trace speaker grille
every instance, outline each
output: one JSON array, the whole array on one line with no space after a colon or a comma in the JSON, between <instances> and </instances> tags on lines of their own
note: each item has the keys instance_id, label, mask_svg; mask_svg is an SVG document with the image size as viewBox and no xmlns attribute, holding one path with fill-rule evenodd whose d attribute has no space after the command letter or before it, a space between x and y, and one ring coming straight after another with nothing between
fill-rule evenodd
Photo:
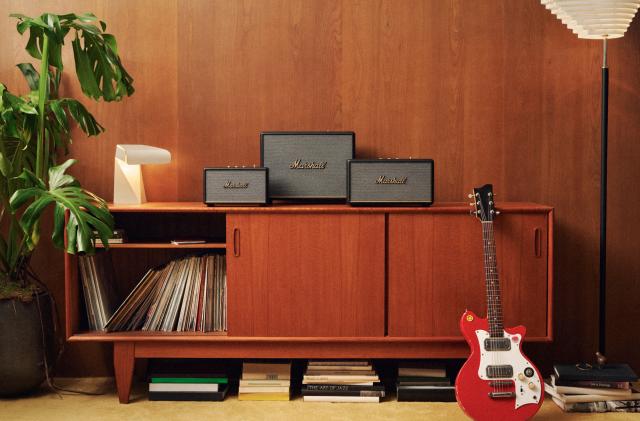
<instances>
[{"instance_id":1,"label":"speaker grille","mask_svg":"<svg viewBox=\"0 0 640 421\"><path fill-rule=\"evenodd\" d=\"M394 159L392 160L355 160L349 161L349 203L354 204L432 204L434 195L433 186L433 174L434 168L432 160L420 159L400 160Z\"/></svg>"},{"instance_id":2,"label":"speaker grille","mask_svg":"<svg viewBox=\"0 0 640 421\"><path fill-rule=\"evenodd\" d=\"M267 184L268 172L266 168L208 168L204 170L204 202L207 204L262 204L267 203L268 199L267 190Z\"/></svg>"},{"instance_id":3,"label":"speaker grille","mask_svg":"<svg viewBox=\"0 0 640 421\"><path fill-rule=\"evenodd\" d=\"M269 168L269 194L272 199L346 199L346 161L353 158L355 138L355 134L351 132L328 132L314 133L271 132L261 134L261 152L262 166Z\"/></svg>"}]
</instances>

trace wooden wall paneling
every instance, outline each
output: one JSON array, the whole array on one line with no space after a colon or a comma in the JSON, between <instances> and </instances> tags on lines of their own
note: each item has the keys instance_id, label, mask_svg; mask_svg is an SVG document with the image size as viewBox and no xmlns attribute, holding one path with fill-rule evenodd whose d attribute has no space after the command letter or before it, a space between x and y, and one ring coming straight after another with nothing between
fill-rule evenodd
<instances>
[{"instance_id":1,"label":"wooden wall paneling","mask_svg":"<svg viewBox=\"0 0 640 421\"><path fill-rule=\"evenodd\" d=\"M507 159L504 155L505 131L505 94L515 87L506 85L504 74L510 65L505 62L504 51L510 40L497 34L503 32L505 23L508 18L505 12L505 2L493 3L490 8L479 2L465 2L463 10L465 61L463 79L464 98L463 103L464 114L463 123L463 149L462 162L458 164L463 167L463 183L458 189L456 200L461 200L472 187L490 182L494 184L494 191L498 194L498 198L502 197L505 185L503 159Z\"/></svg>"},{"instance_id":2,"label":"wooden wall paneling","mask_svg":"<svg viewBox=\"0 0 640 421\"><path fill-rule=\"evenodd\" d=\"M640 194L640 167L637 163L640 156L640 119L637 114L640 109L640 33L640 22L637 16L625 37L609 44L609 63L610 69L608 206L607 273L607 355L613 361L627 361L635 368L636 372L640 371L640 349L634 345L634 336L630 335L629 326L635 326L636 321L640 319L640 307L636 304L640 289L640 242L638 238L640 234L639 202Z\"/></svg>"},{"instance_id":3,"label":"wooden wall paneling","mask_svg":"<svg viewBox=\"0 0 640 421\"><path fill-rule=\"evenodd\" d=\"M553 362L591 361L597 348L598 234L599 138L599 113L601 44L578 39L553 16L548 15L543 20L545 63L543 114L541 133L542 142L549 145L546 158L548 171L544 176L545 191L541 199L556 207L555 244L556 279L555 298L555 336L557 343L553 348ZM593 315L590 317L576 317L577 313Z\"/></svg>"},{"instance_id":4,"label":"wooden wall paneling","mask_svg":"<svg viewBox=\"0 0 640 421\"><path fill-rule=\"evenodd\" d=\"M178 199L183 200L201 200L201 170L204 166L251 165L259 164L259 132L269 130L338 130L351 128L341 124L339 86L339 67L342 54L339 41L341 30L339 1L275 1L211 2L204 0L186 2L179 10L181 26L177 29L180 42L178 76L180 87L179 103L180 141L179 147L182 164L178 170L179 184Z\"/></svg>"},{"instance_id":5,"label":"wooden wall paneling","mask_svg":"<svg viewBox=\"0 0 640 421\"><path fill-rule=\"evenodd\" d=\"M88 140L77 135L71 154L80 160L74 171L88 188L111 199L113 149L116 143L144 143L170 147L174 159L171 165L144 168L150 200L200 200L203 165L250 165L259 162L258 131L265 129L351 129L357 131L357 153L362 157L421 155L436 159L436 200L462 200L471 186L491 180L500 200L532 200L556 207L555 299L556 340L550 352L540 352L549 362L591 359L596 346L599 154L599 102L601 46L597 41L579 40L535 0L483 2L408 0L404 1L288 0L213 2L201 0L147 2L67 1L49 0L34 2L8 0L0 3L1 34L0 81L13 88L27 89L14 63L26 60L25 38L19 37L9 13L18 12L34 15L44 12L91 11L104 18L119 41L125 64L136 80L137 93L120 104L88 104L108 130L101 138ZM611 41L609 50L611 71L610 118L609 320L611 356L640 365L640 357L619 326L638 317L630 301L640 288L637 276L638 228L632 213L640 200L636 191L638 114L639 23L634 21L624 39ZM59 368L66 375L103 374L109 370L91 344L69 347ZM34 264L53 291L58 303L63 301L62 255L46 244L34 255ZM63 81L66 91L78 92L70 77ZM576 312L593 316L576 318Z\"/></svg>"},{"instance_id":6,"label":"wooden wall paneling","mask_svg":"<svg viewBox=\"0 0 640 421\"><path fill-rule=\"evenodd\" d=\"M463 168L459 164L462 158L463 145L465 43L464 38L463 1L438 2L418 1L344 1L343 6L343 52L342 89L343 113L345 126L351 125L357 134L357 157L423 157L434 158L436 162L436 197L440 200L460 200L451 190L461 190Z\"/></svg>"},{"instance_id":7,"label":"wooden wall paneling","mask_svg":"<svg viewBox=\"0 0 640 421\"><path fill-rule=\"evenodd\" d=\"M227 231L228 267L228 304L229 336L384 336L384 243L384 215L346 215L288 215L282 214L252 215L228 215Z\"/></svg>"},{"instance_id":8,"label":"wooden wall paneling","mask_svg":"<svg viewBox=\"0 0 640 421\"><path fill-rule=\"evenodd\" d=\"M14 92L26 93L27 86L14 64L31 60L24 49L28 35L20 36L15 29L15 19L7 17L11 13L22 13L36 17L44 12L61 13L90 11L108 23L108 31L116 36L124 65L134 78L135 94L119 103L96 103L82 95L75 79L72 53L70 45L65 46L65 73L61 93L79 98L107 130L97 138L87 138L78 130L74 131L70 155L79 161L70 171L79 178L83 186L111 201L113 193L113 172L115 148L116 143L139 143L165 147L172 151L175 160L169 165L143 168L148 200L175 200L178 179L174 176L177 165L175 149L177 122L177 88L175 70L177 66L175 34L177 23L177 1L137 1L134 7L126 2L109 2L104 0L78 1L47 0L35 2L13 1L0 2L0 38L2 42L0 57L0 80ZM112 371L110 347L99 344L67 344L61 361L57 367L57 373L73 376L86 375L106 375ZM35 253L31 264L51 289L61 313L61 324L65 323L63 254L54 249L48 237L50 222L44 221L41 247Z\"/></svg>"}]
</instances>

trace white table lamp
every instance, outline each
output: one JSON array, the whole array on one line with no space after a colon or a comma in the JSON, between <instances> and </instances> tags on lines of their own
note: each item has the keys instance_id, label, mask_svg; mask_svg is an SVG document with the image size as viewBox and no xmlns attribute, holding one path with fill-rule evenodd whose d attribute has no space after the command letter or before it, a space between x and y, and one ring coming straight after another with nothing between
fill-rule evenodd
<instances>
[{"instance_id":1,"label":"white table lamp","mask_svg":"<svg viewBox=\"0 0 640 421\"><path fill-rule=\"evenodd\" d=\"M146 202L146 198L141 169L141 165L152 164L168 164L171 160L171 155L169 151L164 149L146 145L126 145L116 144L114 179L114 198L113 202L116 204L140 204Z\"/></svg>"}]
</instances>

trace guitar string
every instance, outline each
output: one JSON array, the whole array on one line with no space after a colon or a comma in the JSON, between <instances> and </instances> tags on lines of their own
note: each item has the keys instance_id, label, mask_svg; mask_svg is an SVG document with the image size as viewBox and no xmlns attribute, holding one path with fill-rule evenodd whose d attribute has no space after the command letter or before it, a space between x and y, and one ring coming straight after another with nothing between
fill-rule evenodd
<instances>
[{"instance_id":1,"label":"guitar string","mask_svg":"<svg viewBox=\"0 0 640 421\"><path fill-rule=\"evenodd\" d=\"M490 328L489 330L490 338L504 337L504 333L502 325L502 318L499 283L498 278L493 225L492 221L483 221L483 232L485 271L486 284L488 301L487 305ZM491 359L494 364L494 372L498 377L494 384L498 392L505 391L508 386L499 380L508 377L508 368L502 366L496 350L489 351L492 355ZM490 340L491 348L495 350L495 341Z\"/></svg>"},{"instance_id":2,"label":"guitar string","mask_svg":"<svg viewBox=\"0 0 640 421\"><path fill-rule=\"evenodd\" d=\"M496 292L494 280L492 274L492 270L493 266L492 262L491 245L491 238L490 234L491 222L488 221L484 226L485 230L485 236L486 240L485 253L487 257L486 276L489 287L489 296L488 294L490 311L489 318L490 342L492 345L492 354L495 366L494 370L497 374L498 378L497 383L497 391L502 393L502 384L499 380L502 376L500 365L501 362L498 354L495 350L495 342L493 339L496 333L495 330L496 305L495 300Z\"/></svg>"},{"instance_id":3,"label":"guitar string","mask_svg":"<svg viewBox=\"0 0 640 421\"><path fill-rule=\"evenodd\" d=\"M497 263L496 248L494 234L493 223L491 223L489 227L490 246L490 250L492 257L492 281L494 284L494 328L496 335L504 338L503 320L501 298L500 286L497 268ZM507 377L508 371L507 367L501 365L500 369L502 377Z\"/></svg>"},{"instance_id":4,"label":"guitar string","mask_svg":"<svg viewBox=\"0 0 640 421\"><path fill-rule=\"evenodd\" d=\"M497 270L497 266L493 222L490 221L487 225L488 237L488 248L490 263L489 270L489 274L492 286L492 306L493 310L492 321L492 333L494 337L504 337L501 319L502 319L501 308L499 283ZM503 366L501 357L503 355L495 351L494 352L498 359L498 372L501 379L506 377L507 373L507 368ZM498 382L500 391L506 390L506 385L500 382Z\"/></svg>"},{"instance_id":5,"label":"guitar string","mask_svg":"<svg viewBox=\"0 0 640 421\"><path fill-rule=\"evenodd\" d=\"M493 343L491 339L493 335L492 319L495 313L495 307L492 298L494 292L494 288L491 281L490 272L490 265L489 263L490 259L489 252L488 221L484 220L482 221L483 237L483 252L484 260L485 278L487 297L487 315L489 323L489 344ZM493 372L499 371L498 367L496 354L490 345L490 349L485 351L490 353L491 355L490 361L494 367ZM500 383L494 381L494 387L498 392L501 391Z\"/></svg>"}]
</instances>

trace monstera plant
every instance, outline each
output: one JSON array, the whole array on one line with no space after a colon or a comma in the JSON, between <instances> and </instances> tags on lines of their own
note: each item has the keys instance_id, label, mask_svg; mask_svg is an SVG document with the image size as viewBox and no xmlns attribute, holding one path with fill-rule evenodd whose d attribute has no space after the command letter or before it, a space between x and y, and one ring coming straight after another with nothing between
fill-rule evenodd
<instances>
[{"instance_id":1,"label":"monstera plant","mask_svg":"<svg viewBox=\"0 0 640 421\"><path fill-rule=\"evenodd\" d=\"M93 253L95 232L106 245L113 229L113 220L104 200L82 188L77 180L66 172L76 161L63 158L68 154L74 128L78 128L88 136L98 136L104 129L78 99L59 97L59 91L64 67L62 51L66 41L71 44L77 78L83 94L94 100L118 101L134 92L131 77L121 63L115 37L106 32L106 24L90 13L57 15L46 13L34 18L18 14L10 15L17 20L17 30L20 35L28 34L26 49L33 62L16 64L30 89L21 95L11 93L5 85L0 83L0 376L0 395L20 393L42 383L43 367L48 365L43 338L49 337L46 328L50 296L30 267L30 259L40 240L42 217L53 215L52 243L70 253ZM54 211L44 213L51 206Z\"/></svg>"}]
</instances>

